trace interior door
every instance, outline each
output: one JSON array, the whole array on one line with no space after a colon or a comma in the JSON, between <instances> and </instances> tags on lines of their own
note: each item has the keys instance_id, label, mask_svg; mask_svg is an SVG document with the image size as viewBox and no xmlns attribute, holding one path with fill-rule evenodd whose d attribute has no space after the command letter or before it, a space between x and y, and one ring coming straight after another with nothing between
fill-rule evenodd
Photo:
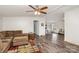
<instances>
[{"instance_id":1,"label":"interior door","mask_svg":"<svg viewBox=\"0 0 79 59\"><path fill-rule=\"evenodd\" d=\"M35 20L34 23L34 33L37 35L39 35L39 22Z\"/></svg>"}]
</instances>

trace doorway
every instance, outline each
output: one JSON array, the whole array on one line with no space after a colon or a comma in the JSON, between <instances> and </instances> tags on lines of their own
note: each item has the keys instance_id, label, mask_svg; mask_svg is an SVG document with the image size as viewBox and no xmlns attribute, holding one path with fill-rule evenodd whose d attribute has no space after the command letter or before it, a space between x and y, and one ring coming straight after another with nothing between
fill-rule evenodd
<instances>
[{"instance_id":1,"label":"doorway","mask_svg":"<svg viewBox=\"0 0 79 59\"><path fill-rule=\"evenodd\" d=\"M34 31L35 35L39 35L39 22L36 20L34 20Z\"/></svg>"}]
</instances>

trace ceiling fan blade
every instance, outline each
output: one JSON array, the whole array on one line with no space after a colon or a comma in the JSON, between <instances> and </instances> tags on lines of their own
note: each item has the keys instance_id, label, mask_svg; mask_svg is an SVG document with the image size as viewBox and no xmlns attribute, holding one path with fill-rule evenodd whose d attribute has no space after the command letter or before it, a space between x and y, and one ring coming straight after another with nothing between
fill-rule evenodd
<instances>
[{"instance_id":1,"label":"ceiling fan blade","mask_svg":"<svg viewBox=\"0 0 79 59\"><path fill-rule=\"evenodd\" d=\"M41 10L48 9L48 7L46 6L41 8L39 9Z\"/></svg>"},{"instance_id":2,"label":"ceiling fan blade","mask_svg":"<svg viewBox=\"0 0 79 59\"><path fill-rule=\"evenodd\" d=\"M40 11L40 13L47 14L46 12L42 11Z\"/></svg>"},{"instance_id":3,"label":"ceiling fan blade","mask_svg":"<svg viewBox=\"0 0 79 59\"><path fill-rule=\"evenodd\" d=\"M37 8L35 8L31 5L27 5L30 7L35 10Z\"/></svg>"}]
</instances>

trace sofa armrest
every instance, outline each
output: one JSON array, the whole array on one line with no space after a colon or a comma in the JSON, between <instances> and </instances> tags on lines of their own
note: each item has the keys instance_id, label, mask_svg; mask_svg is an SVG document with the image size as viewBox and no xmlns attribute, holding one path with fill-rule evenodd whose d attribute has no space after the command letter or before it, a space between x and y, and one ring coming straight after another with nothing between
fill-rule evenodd
<instances>
[{"instance_id":1,"label":"sofa armrest","mask_svg":"<svg viewBox=\"0 0 79 59\"><path fill-rule=\"evenodd\" d=\"M2 42L2 48L1 52L8 52L6 51L10 48L12 40L13 39L7 38L1 40Z\"/></svg>"}]
</instances>

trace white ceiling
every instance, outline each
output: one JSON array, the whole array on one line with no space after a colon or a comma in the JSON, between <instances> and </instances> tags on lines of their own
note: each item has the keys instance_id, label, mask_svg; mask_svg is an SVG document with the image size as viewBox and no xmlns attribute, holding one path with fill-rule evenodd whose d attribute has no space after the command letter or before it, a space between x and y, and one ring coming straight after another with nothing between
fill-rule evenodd
<instances>
[{"instance_id":1,"label":"white ceiling","mask_svg":"<svg viewBox=\"0 0 79 59\"><path fill-rule=\"evenodd\" d=\"M0 16L35 16L34 13L35 12L24 12L30 10L31 10L33 9L26 5L0 5ZM51 14L55 15L53 14L61 14L69 8L71 8L75 6L70 6L56 5L48 5L48 14L47 15ZM44 16L44 15L43 14L43 16Z\"/></svg>"}]
</instances>

